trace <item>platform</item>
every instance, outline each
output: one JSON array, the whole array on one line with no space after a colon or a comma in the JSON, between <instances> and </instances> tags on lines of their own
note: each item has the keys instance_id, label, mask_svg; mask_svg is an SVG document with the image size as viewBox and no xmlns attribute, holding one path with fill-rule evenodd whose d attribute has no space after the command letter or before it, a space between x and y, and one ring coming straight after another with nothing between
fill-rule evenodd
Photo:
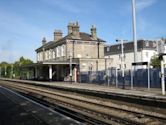
<instances>
[{"instance_id":1,"label":"platform","mask_svg":"<svg viewBox=\"0 0 166 125\"><path fill-rule=\"evenodd\" d=\"M56 112L53 110L44 106L25 97L21 95L10 90L0 86L0 115L1 113L0 121L0 125L75 125L82 124L68 117Z\"/></svg>"},{"instance_id":2,"label":"platform","mask_svg":"<svg viewBox=\"0 0 166 125\"><path fill-rule=\"evenodd\" d=\"M71 82L73 83L67 82L44 82L24 80L8 79L4 78L0 78L0 80L9 81L11 81L23 83L34 84L46 86L49 86L61 89L65 89L70 90L79 92L78 91L91 93L95 94L110 95L122 97L127 98L134 98L138 100L149 100L157 102L160 102L166 104L166 95L163 96L161 92L161 89L156 88L152 88L149 90L146 88L139 88L133 87L135 88L131 90L130 87L123 89L120 87L116 88L115 86L99 85L98 84L82 83L77 83Z\"/></svg>"}]
</instances>

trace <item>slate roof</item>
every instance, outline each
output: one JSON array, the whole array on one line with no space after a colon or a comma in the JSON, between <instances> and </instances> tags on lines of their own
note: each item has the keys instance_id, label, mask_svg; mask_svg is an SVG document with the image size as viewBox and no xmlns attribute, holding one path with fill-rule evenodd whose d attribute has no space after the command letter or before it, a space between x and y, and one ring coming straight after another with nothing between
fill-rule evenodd
<instances>
[{"instance_id":1,"label":"slate roof","mask_svg":"<svg viewBox=\"0 0 166 125\"><path fill-rule=\"evenodd\" d=\"M156 42L154 41L140 40L139 41L138 39L137 44L138 51L141 51L143 49L153 49L153 51L156 47ZM109 46L105 46L104 51L105 56L110 55L117 54L121 53L121 44L119 44L121 43ZM123 44L124 46L124 53L130 52L134 52L134 42L127 42Z\"/></svg>"},{"instance_id":2,"label":"slate roof","mask_svg":"<svg viewBox=\"0 0 166 125\"><path fill-rule=\"evenodd\" d=\"M35 50L37 52L42 50L42 48L49 49L53 48L59 45L61 45L65 43L67 39L72 40L76 40L78 39L73 38L73 35L72 34L68 34L68 35L59 40L55 42L56 41L50 41L48 42L44 45L40 47ZM79 40L88 41L104 42L107 42L99 38L96 39L98 40L94 40L91 36L90 34L82 32L80 32L80 39Z\"/></svg>"}]
</instances>

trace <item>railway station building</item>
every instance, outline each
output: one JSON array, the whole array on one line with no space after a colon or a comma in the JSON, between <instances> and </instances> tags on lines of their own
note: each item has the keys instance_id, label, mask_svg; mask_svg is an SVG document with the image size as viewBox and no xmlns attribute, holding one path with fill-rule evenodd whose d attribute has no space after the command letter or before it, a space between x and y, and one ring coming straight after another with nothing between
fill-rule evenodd
<instances>
[{"instance_id":1,"label":"railway station building","mask_svg":"<svg viewBox=\"0 0 166 125\"><path fill-rule=\"evenodd\" d=\"M93 24L90 30L90 34L82 32L80 32L80 27L77 21L76 23L75 23L69 23L67 27L68 31L67 35L63 37L63 34L61 30L55 30L53 34L54 38L53 40L48 42L45 37L42 40L42 45L38 48L36 50L37 63L27 66L31 69L33 69L34 73L34 77L39 80L41 79L45 80L62 81L69 81L71 80L75 82L81 82L85 79L84 76L88 76L95 72L96 73L102 71L106 73L106 70L111 67L113 59L111 58L107 58L109 59L104 58L104 51L105 41L97 37L96 27ZM93 77L91 77L92 82L93 81Z\"/></svg>"}]
</instances>

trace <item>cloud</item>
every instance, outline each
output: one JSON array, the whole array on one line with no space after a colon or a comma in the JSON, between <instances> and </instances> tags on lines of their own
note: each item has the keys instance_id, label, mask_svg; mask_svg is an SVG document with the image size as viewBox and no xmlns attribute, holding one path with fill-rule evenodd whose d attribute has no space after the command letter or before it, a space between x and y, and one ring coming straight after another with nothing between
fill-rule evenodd
<instances>
[{"instance_id":1,"label":"cloud","mask_svg":"<svg viewBox=\"0 0 166 125\"><path fill-rule=\"evenodd\" d=\"M136 7L137 11L141 11L151 6L156 3L156 0L136 0Z\"/></svg>"}]
</instances>

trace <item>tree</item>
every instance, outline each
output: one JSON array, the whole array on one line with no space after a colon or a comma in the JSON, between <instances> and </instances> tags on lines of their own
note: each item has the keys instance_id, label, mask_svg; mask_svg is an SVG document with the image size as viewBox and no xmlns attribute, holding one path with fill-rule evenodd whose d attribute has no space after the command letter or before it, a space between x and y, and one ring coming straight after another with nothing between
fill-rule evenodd
<instances>
[{"instance_id":1,"label":"tree","mask_svg":"<svg viewBox=\"0 0 166 125\"><path fill-rule=\"evenodd\" d=\"M15 62L13 68L14 66L14 70L15 76L16 78L20 78L21 76L21 66L28 65L28 64L32 64L34 62L29 59L25 59L24 57L20 57L18 61ZM25 72L26 72L26 71L25 70ZM28 72L28 71L27 70L27 72Z\"/></svg>"},{"instance_id":2,"label":"tree","mask_svg":"<svg viewBox=\"0 0 166 125\"><path fill-rule=\"evenodd\" d=\"M0 63L1 71L1 76L4 77L9 77L10 75L10 64L9 64L6 62L2 62Z\"/></svg>"},{"instance_id":3,"label":"tree","mask_svg":"<svg viewBox=\"0 0 166 125\"><path fill-rule=\"evenodd\" d=\"M152 56L150 64L151 65L155 68L160 68L161 64L160 65L160 61L157 55L153 55L155 56Z\"/></svg>"},{"instance_id":4,"label":"tree","mask_svg":"<svg viewBox=\"0 0 166 125\"><path fill-rule=\"evenodd\" d=\"M12 78L13 77L13 73L16 78L20 78L21 72L21 66L31 64L34 62L29 59L25 59L24 57L20 57L18 61L16 61L12 64L13 63L2 62L0 63L1 71L0 70L1 74L0 72L1 77L5 77ZM28 70L25 70L25 72L28 72Z\"/></svg>"}]
</instances>

